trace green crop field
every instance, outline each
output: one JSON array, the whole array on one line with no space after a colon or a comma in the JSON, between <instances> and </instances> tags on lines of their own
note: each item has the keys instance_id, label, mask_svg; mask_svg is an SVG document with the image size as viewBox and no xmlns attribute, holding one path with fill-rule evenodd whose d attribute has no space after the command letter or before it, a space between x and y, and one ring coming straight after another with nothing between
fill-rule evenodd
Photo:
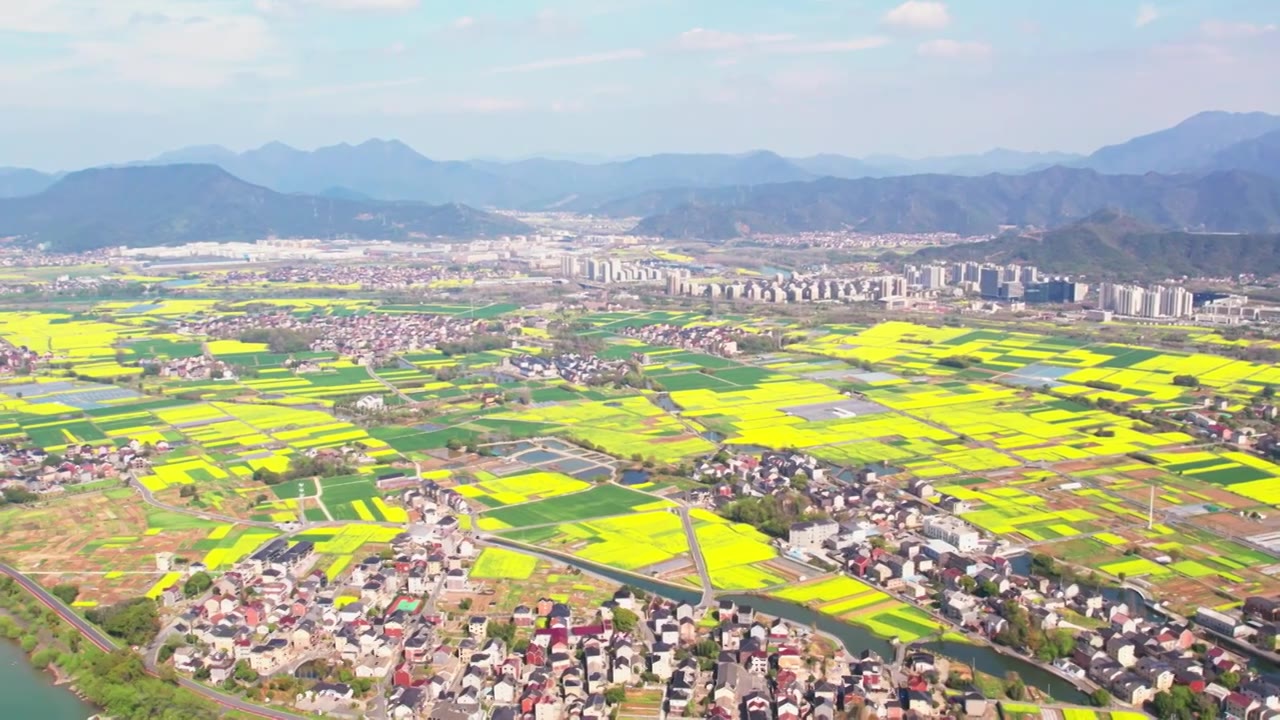
<instances>
[{"instance_id":1,"label":"green crop field","mask_svg":"<svg viewBox=\"0 0 1280 720\"><path fill-rule=\"evenodd\" d=\"M481 519L491 519L510 527L517 527L574 521L628 513L634 508L652 504L655 500L650 496L615 485L603 485L583 492L565 495L530 503L487 511Z\"/></svg>"},{"instance_id":2,"label":"green crop field","mask_svg":"<svg viewBox=\"0 0 1280 720\"><path fill-rule=\"evenodd\" d=\"M525 554L503 548L491 547L483 550L477 559L470 572L470 577L481 579L512 579L517 580L526 579L532 575L538 562L536 558Z\"/></svg>"}]
</instances>

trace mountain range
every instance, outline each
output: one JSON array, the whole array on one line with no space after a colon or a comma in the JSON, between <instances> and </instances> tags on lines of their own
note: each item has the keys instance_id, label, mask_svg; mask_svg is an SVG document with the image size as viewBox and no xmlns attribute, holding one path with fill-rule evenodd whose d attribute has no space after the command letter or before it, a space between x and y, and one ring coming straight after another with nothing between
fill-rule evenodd
<instances>
[{"instance_id":1,"label":"mountain range","mask_svg":"<svg viewBox=\"0 0 1280 720\"><path fill-rule=\"evenodd\" d=\"M532 229L520 221L453 203L435 206L419 203L386 203L279 193L241 180L215 165L177 164L164 166L92 169L69 174L38 194L0 200L0 237L17 237L22 243L41 244L53 250L69 252L121 245L140 247L223 240L255 240L273 235L285 237L350 237L380 239L424 239L434 237L469 237L526 233Z\"/></svg>"},{"instance_id":2,"label":"mountain range","mask_svg":"<svg viewBox=\"0 0 1280 720\"><path fill-rule=\"evenodd\" d=\"M923 261L951 260L1031 263L1051 272L1082 273L1092 276L1165 278L1186 275L1228 276L1247 272L1265 275L1280 272L1280 234L1210 234L1163 230L1111 209L1104 209L1066 227L1042 233L1009 233L988 241L929 248L916 252L912 259Z\"/></svg>"},{"instance_id":3,"label":"mountain range","mask_svg":"<svg viewBox=\"0 0 1280 720\"><path fill-rule=\"evenodd\" d=\"M1280 117L1261 113L1204 112L1164 130L1100 149L1089 156L996 149L982 154L918 159L879 155L860 159L831 154L789 159L765 150L736 154L663 154L609 162L584 162L565 159L535 158L512 162L432 160L398 140L370 140L357 145L339 144L304 152L276 141L240 154L219 146L193 146L128 165L213 164L246 181L281 192L392 201L405 200L432 203L458 202L475 206L528 210L558 209L589 212L634 196L661 190L748 186L816 180L826 177L853 179L935 174L979 176L995 173L1011 175L1035 172L1057 165L1092 169L1111 174L1173 173L1241 169L1279 177ZM16 169L0 169L0 197L33 194L53 184L61 175Z\"/></svg>"},{"instance_id":4,"label":"mountain range","mask_svg":"<svg viewBox=\"0 0 1280 720\"><path fill-rule=\"evenodd\" d=\"M0 204L0 233L39 237L65 247L243 237L260 232L322 236L480 235L521 232L521 223L473 209L566 210L618 217L641 217L636 233L677 238L726 239L749 234L823 231L992 233L1005 226L1051 227L1079 220L1107 206L1167 229L1264 233L1280 229L1280 116L1257 113L1204 112L1169 128L1082 156L997 149L983 154L915 160L880 155L859 159L829 154L790 159L765 150L738 154L663 154L606 162L537 158L512 162L431 160L397 140L376 140L303 151L276 142L240 154L219 146L193 146L135 163L68 174L46 174L15 168L0 168ZM125 184L134 192L110 194L106 179ZM334 208L334 214L306 216L305 208Z\"/></svg>"},{"instance_id":5,"label":"mountain range","mask_svg":"<svg viewBox=\"0 0 1280 720\"><path fill-rule=\"evenodd\" d=\"M1280 231L1280 179L1232 170L1199 175L1103 175L1091 170L1055 167L1026 175L989 175L977 178L945 175L929 175L853 180L829 178L813 182L699 190L660 191L606 206L601 210L620 216L647 215L634 230L638 234L687 239L729 239L745 235L841 231L918 233L939 231L970 235L993 233L1005 226L1053 227L1081 219L1104 207L1117 207L1144 221L1164 227L1216 231Z\"/></svg>"}]
</instances>

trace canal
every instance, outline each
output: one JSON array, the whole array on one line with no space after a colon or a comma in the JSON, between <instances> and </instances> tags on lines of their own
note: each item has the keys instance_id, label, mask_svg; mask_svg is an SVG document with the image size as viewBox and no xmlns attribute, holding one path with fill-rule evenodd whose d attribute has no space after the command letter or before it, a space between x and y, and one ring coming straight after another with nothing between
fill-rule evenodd
<instances>
[{"instance_id":1,"label":"canal","mask_svg":"<svg viewBox=\"0 0 1280 720\"><path fill-rule=\"evenodd\" d=\"M1031 662L999 653L988 646L949 641L936 641L922 645L928 650L972 666L982 672L1001 678L1015 671L1027 685L1035 687L1061 702L1083 705L1089 705L1089 697L1065 680ZM722 596L739 604L751 606L756 612L784 619L801 626L812 627L829 634L843 642L848 652L855 656L866 648L891 661L895 653L890 642L871 633L867 630L797 604L757 595L733 594ZM543 551L557 561L593 574L678 602L697 604L701 598L701 592L649 578L635 575L556 553ZM489 542L525 551L529 548L496 538L486 538Z\"/></svg>"}]
</instances>

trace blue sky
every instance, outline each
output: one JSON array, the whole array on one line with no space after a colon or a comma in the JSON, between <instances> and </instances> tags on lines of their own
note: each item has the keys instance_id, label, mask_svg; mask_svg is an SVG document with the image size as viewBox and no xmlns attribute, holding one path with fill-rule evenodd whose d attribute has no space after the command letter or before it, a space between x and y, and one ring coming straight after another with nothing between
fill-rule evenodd
<instances>
[{"instance_id":1,"label":"blue sky","mask_svg":"<svg viewBox=\"0 0 1280 720\"><path fill-rule=\"evenodd\" d=\"M977 152L997 146L1021 149L1083 151L1166 126L1203 109L1280 111L1280 3L1275 0L909 0L172 0L1 0L0 22L0 164L56 170L142 158L184 145L217 143L240 151L276 139L302 148L395 136L432 158L515 157L544 152L621 156L659 152L727 152L766 148L791 155L819 153L928 155Z\"/></svg>"}]
</instances>

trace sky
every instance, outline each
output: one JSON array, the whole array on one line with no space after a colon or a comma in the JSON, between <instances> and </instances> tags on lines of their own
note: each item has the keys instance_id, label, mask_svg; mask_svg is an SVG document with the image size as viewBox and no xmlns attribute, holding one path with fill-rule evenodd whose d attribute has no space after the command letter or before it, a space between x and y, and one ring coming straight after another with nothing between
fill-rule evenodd
<instances>
[{"instance_id":1,"label":"sky","mask_svg":"<svg viewBox=\"0 0 1280 720\"><path fill-rule=\"evenodd\" d=\"M763 148L794 156L828 152L857 156L894 154L914 157L979 152L995 147L1082 152L1168 126L1204 109L1280 111L1280 0L655 0L0 0L0 165L55 170L147 158L182 146L217 144L239 151L277 140L300 148L396 137L431 158L522 157L537 154L614 157L664 152L738 152Z\"/></svg>"}]
</instances>

